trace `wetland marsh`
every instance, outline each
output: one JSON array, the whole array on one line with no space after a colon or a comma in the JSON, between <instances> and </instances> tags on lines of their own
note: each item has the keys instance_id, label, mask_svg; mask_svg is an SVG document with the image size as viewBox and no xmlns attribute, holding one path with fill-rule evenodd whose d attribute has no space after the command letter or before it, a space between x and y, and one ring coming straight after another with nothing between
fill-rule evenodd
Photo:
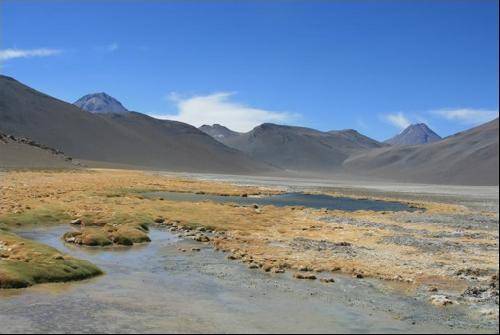
<instances>
[{"instance_id":1,"label":"wetland marsh","mask_svg":"<svg viewBox=\"0 0 500 335\"><path fill-rule=\"evenodd\" d=\"M61 279L30 273L35 280L22 289L3 289L0 294L0 318L3 332L44 331L67 332L249 332L296 332L439 332L456 331L494 332L498 330L498 210L494 199L482 200L479 208L477 196L441 196L382 191L286 184L253 183L242 177L240 183L204 180L204 176L169 176L137 171L103 170L8 172L0 180L0 239L1 243L0 284L23 277L25 272L13 273L9 265L19 261L35 269L50 267L68 260L87 262L104 273L90 279L64 283L50 283ZM349 203L394 204L404 207L394 211L384 208L330 209L326 206L282 206L254 201L312 192L321 199L348 199ZM63 241L68 232L78 236L102 237L112 242L91 247ZM141 237L131 246L115 242L134 237Z\"/></svg>"}]
</instances>

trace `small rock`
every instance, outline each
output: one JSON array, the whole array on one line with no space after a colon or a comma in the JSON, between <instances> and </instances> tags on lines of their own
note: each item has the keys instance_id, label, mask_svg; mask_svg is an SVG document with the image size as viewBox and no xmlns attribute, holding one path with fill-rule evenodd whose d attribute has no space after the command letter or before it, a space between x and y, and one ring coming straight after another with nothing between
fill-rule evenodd
<instances>
[{"instance_id":1,"label":"small rock","mask_svg":"<svg viewBox=\"0 0 500 335\"><path fill-rule=\"evenodd\" d=\"M443 295L432 295L429 300L433 305L440 306L445 306L453 304L453 301L451 300L447 297Z\"/></svg>"},{"instance_id":2,"label":"small rock","mask_svg":"<svg viewBox=\"0 0 500 335\"><path fill-rule=\"evenodd\" d=\"M193 239L196 241L201 242L209 242L210 240L207 236L199 234L200 235L196 235Z\"/></svg>"},{"instance_id":3,"label":"small rock","mask_svg":"<svg viewBox=\"0 0 500 335\"><path fill-rule=\"evenodd\" d=\"M74 219L76 220L72 220L70 223L70 224L75 225L80 225L82 224L82 220L80 219Z\"/></svg>"},{"instance_id":4,"label":"small rock","mask_svg":"<svg viewBox=\"0 0 500 335\"><path fill-rule=\"evenodd\" d=\"M498 309L492 308L483 308L479 310L479 313L480 315L490 317L497 318L498 314Z\"/></svg>"},{"instance_id":5,"label":"small rock","mask_svg":"<svg viewBox=\"0 0 500 335\"><path fill-rule=\"evenodd\" d=\"M318 278L313 274L296 273L294 274L294 278L299 279L315 280Z\"/></svg>"},{"instance_id":6,"label":"small rock","mask_svg":"<svg viewBox=\"0 0 500 335\"><path fill-rule=\"evenodd\" d=\"M321 278L320 281L324 283L333 283L336 281L332 278Z\"/></svg>"}]
</instances>

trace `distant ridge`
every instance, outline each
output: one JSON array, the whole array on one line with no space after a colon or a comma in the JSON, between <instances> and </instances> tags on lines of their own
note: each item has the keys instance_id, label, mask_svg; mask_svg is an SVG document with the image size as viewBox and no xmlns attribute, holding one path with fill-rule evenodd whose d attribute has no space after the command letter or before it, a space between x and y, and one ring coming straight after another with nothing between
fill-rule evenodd
<instances>
[{"instance_id":1,"label":"distant ridge","mask_svg":"<svg viewBox=\"0 0 500 335\"><path fill-rule=\"evenodd\" d=\"M74 104L79 107L86 111L93 113L124 113L129 112L118 100L103 92L100 93L95 93L86 95L79 99Z\"/></svg>"},{"instance_id":2,"label":"distant ridge","mask_svg":"<svg viewBox=\"0 0 500 335\"><path fill-rule=\"evenodd\" d=\"M340 136L347 140L365 148L369 149L378 147L383 146L383 144L367 136L360 133L356 130L352 129L346 129L342 130L332 130L327 133Z\"/></svg>"},{"instance_id":3,"label":"distant ridge","mask_svg":"<svg viewBox=\"0 0 500 335\"><path fill-rule=\"evenodd\" d=\"M242 134L241 133L233 131L226 127L219 124L214 124L212 125L202 125L199 129L209 135L213 137L214 139L222 141L225 139L233 137L239 136Z\"/></svg>"},{"instance_id":4,"label":"distant ridge","mask_svg":"<svg viewBox=\"0 0 500 335\"><path fill-rule=\"evenodd\" d=\"M219 125L204 127L204 130L228 146L239 150L260 161L289 170L327 173L336 171L342 166L342 162L352 154L383 146L382 144L353 130L348 130L324 132L309 128L292 126L279 125L265 122L246 133L238 133Z\"/></svg>"},{"instance_id":5,"label":"distant ridge","mask_svg":"<svg viewBox=\"0 0 500 335\"><path fill-rule=\"evenodd\" d=\"M399 134L392 138L385 141L384 143L396 146L405 145L415 145L431 143L441 140L442 138L431 129L424 123L420 123L416 124L412 124L405 129Z\"/></svg>"}]
</instances>

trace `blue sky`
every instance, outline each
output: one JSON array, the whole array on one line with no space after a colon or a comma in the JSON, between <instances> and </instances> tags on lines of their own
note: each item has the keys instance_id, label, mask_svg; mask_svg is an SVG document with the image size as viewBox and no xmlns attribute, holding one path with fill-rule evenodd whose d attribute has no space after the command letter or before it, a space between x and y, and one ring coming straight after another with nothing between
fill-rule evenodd
<instances>
[{"instance_id":1,"label":"blue sky","mask_svg":"<svg viewBox=\"0 0 500 335\"><path fill-rule=\"evenodd\" d=\"M297 124L324 130L354 128L377 139L389 138L410 122L425 121L441 135L448 135L492 118L498 115L498 1L238 1L22 1L2 0L0 4L1 26L0 71L50 95L72 102L87 93L105 91L120 100L127 108L160 117L177 119L192 123L222 123L244 131L261 121Z\"/></svg>"}]
</instances>

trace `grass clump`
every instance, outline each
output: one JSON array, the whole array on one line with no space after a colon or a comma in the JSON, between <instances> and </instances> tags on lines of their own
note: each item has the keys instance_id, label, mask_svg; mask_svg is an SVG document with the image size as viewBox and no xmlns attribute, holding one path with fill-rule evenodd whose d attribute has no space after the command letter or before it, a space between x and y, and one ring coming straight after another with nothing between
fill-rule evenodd
<instances>
[{"instance_id":1,"label":"grass clump","mask_svg":"<svg viewBox=\"0 0 500 335\"><path fill-rule=\"evenodd\" d=\"M76 244L80 244L90 246L107 246L113 243L109 237L105 230L97 227L90 227L81 230L81 231L70 232L63 234L63 239L67 242L71 242Z\"/></svg>"},{"instance_id":2,"label":"grass clump","mask_svg":"<svg viewBox=\"0 0 500 335\"><path fill-rule=\"evenodd\" d=\"M112 236L115 242L116 243L122 245L131 245L135 243L143 243L151 241L147 233L139 224L139 226L123 225L125 226L120 226L117 230L112 233Z\"/></svg>"},{"instance_id":3,"label":"grass clump","mask_svg":"<svg viewBox=\"0 0 500 335\"><path fill-rule=\"evenodd\" d=\"M138 243L145 243L151 241L148 235L148 229L146 223L140 224L128 224L118 225L106 224L102 226L84 226L78 231L69 232L63 235L63 238L66 242L89 246L101 246L99 247L109 246L113 244L129 246Z\"/></svg>"}]
</instances>

